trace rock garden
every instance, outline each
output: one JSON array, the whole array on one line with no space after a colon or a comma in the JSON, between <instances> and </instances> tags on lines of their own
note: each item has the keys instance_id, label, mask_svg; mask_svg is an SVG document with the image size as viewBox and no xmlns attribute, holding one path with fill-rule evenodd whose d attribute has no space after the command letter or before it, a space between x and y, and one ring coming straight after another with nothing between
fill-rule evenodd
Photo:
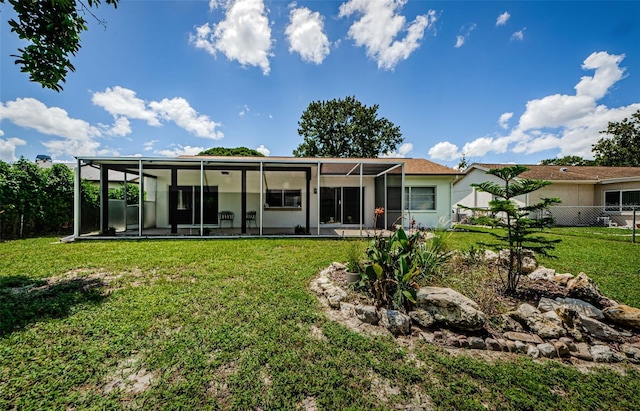
<instances>
[{"instance_id":1,"label":"rock garden","mask_svg":"<svg viewBox=\"0 0 640 411\"><path fill-rule=\"evenodd\" d=\"M568 363L587 362L640 364L640 309L617 303L601 293L596 284L585 274L558 273L552 269L539 266L532 251L523 253L517 292L508 294L499 290L498 279L510 263L509 249L498 253L488 250L469 252L445 252L437 236L417 232L408 236L401 229L388 239L375 238L367 249L359 279L348 281L349 269L355 266L352 261L346 265L336 262L320 272L310 285L325 306L334 312L330 316L355 330L374 333L388 333L401 338L417 338L449 348L511 353L538 358L556 358ZM438 283L436 272L445 269L445 264L449 269L483 271L486 275L477 280L474 295L478 296L480 303L449 287L432 286L427 283ZM385 264L388 276L377 269Z\"/></svg>"}]
</instances>

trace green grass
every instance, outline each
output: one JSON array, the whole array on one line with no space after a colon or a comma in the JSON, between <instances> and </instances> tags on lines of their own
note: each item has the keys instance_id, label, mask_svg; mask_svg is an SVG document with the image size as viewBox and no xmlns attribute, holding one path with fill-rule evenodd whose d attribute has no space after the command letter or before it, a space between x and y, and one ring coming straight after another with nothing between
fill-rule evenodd
<instances>
[{"instance_id":1,"label":"green grass","mask_svg":"<svg viewBox=\"0 0 640 411\"><path fill-rule=\"evenodd\" d=\"M0 409L236 409L295 410L314 402L319 409L389 409L422 402L437 410L465 409L580 410L624 410L640 408L640 373L631 369L624 375L604 370L585 374L555 362L535 362L525 359L489 363L464 356L455 357L433 346L418 342L411 353L391 338L360 335L326 319L308 285L317 272L335 260L346 261L346 247L339 241L311 240L129 241L59 244L51 237L0 243ZM638 286L604 281L611 276L591 272L590 252L603 260L598 267L622 273L638 250L605 240L585 239L583 244L557 247L562 257L547 265L580 264L585 272L609 285L600 286L638 302ZM151 385L136 393L127 384L110 390L117 378L137 373L151 373ZM449 241L462 248L487 234L455 233ZM55 285L48 285L43 278L59 277ZM626 273L629 278L637 278L637 271ZM76 271L77 279L64 275Z\"/></svg>"}]
</instances>

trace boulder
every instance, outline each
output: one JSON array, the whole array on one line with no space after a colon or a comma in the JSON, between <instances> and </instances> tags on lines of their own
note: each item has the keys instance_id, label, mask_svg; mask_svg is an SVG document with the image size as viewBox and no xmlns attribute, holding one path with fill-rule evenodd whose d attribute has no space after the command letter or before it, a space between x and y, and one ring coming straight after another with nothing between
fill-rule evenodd
<instances>
[{"instance_id":1,"label":"boulder","mask_svg":"<svg viewBox=\"0 0 640 411\"><path fill-rule=\"evenodd\" d=\"M508 313L509 316L522 324L526 324L526 319L531 316L542 313L538 309L527 303L522 303L524 304L519 305L515 311Z\"/></svg>"},{"instance_id":2,"label":"boulder","mask_svg":"<svg viewBox=\"0 0 640 411\"><path fill-rule=\"evenodd\" d=\"M569 273L565 273L563 274L557 274L551 278L552 281L561 286L566 287L568 283L568 281L574 278L574 275Z\"/></svg>"},{"instance_id":3,"label":"boulder","mask_svg":"<svg viewBox=\"0 0 640 411\"><path fill-rule=\"evenodd\" d=\"M460 348L460 340L455 336L448 336L445 342L446 345L454 347Z\"/></svg>"},{"instance_id":4,"label":"boulder","mask_svg":"<svg viewBox=\"0 0 640 411\"><path fill-rule=\"evenodd\" d=\"M619 362L623 360L622 356L612 350L609 346L603 345L593 345L590 349L591 354L593 358L593 361L598 362L604 363Z\"/></svg>"},{"instance_id":5,"label":"boulder","mask_svg":"<svg viewBox=\"0 0 640 411\"><path fill-rule=\"evenodd\" d=\"M640 329L640 309L622 304L611 307L607 307L603 312L604 316L611 321L621 325L631 327L636 329Z\"/></svg>"},{"instance_id":6,"label":"boulder","mask_svg":"<svg viewBox=\"0 0 640 411\"><path fill-rule=\"evenodd\" d=\"M485 261L489 264L492 264L497 262L499 258L499 255L495 252L491 250L485 250L484 257Z\"/></svg>"},{"instance_id":7,"label":"boulder","mask_svg":"<svg viewBox=\"0 0 640 411\"><path fill-rule=\"evenodd\" d=\"M475 349L482 349L482 350L486 349L486 345L483 339L479 337L471 336L472 337L468 337L468 343L470 348Z\"/></svg>"},{"instance_id":8,"label":"boulder","mask_svg":"<svg viewBox=\"0 0 640 411\"><path fill-rule=\"evenodd\" d=\"M575 344L576 348L576 350L575 351L571 351L570 355L579 359L586 361L593 361L593 357L589 349L589 345L586 343L583 342Z\"/></svg>"},{"instance_id":9,"label":"boulder","mask_svg":"<svg viewBox=\"0 0 640 411\"><path fill-rule=\"evenodd\" d=\"M410 334L411 328L411 321L410 317L396 310L391 310L381 309L379 312L380 318L379 322L381 326L386 328L394 335L406 335Z\"/></svg>"},{"instance_id":10,"label":"boulder","mask_svg":"<svg viewBox=\"0 0 640 411\"><path fill-rule=\"evenodd\" d=\"M629 343L625 343L620 346L620 349L622 353L623 353L630 359L640 360L640 346L634 345Z\"/></svg>"},{"instance_id":11,"label":"boulder","mask_svg":"<svg viewBox=\"0 0 640 411\"><path fill-rule=\"evenodd\" d=\"M346 315L352 318L355 314L355 307L354 305L350 303L341 302L339 303L340 307L340 311L342 312Z\"/></svg>"},{"instance_id":12,"label":"boulder","mask_svg":"<svg viewBox=\"0 0 640 411\"><path fill-rule=\"evenodd\" d=\"M343 271L347 270L347 266L341 263L337 262L333 262L330 266L334 271Z\"/></svg>"},{"instance_id":13,"label":"boulder","mask_svg":"<svg viewBox=\"0 0 640 411\"><path fill-rule=\"evenodd\" d=\"M527 344L524 343L524 342L517 340L514 341L515 347L515 352L520 353L526 353L527 351Z\"/></svg>"},{"instance_id":14,"label":"boulder","mask_svg":"<svg viewBox=\"0 0 640 411\"><path fill-rule=\"evenodd\" d=\"M555 270L546 268L542 266L540 266L532 272L526 276L531 280L536 280L540 279L545 280L552 280L552 279L556 274Z\"/></svg>"},{"instance_id":15,"label":"boulder","mask_svg":"<svg viewBox=\"0 0 640 411\"><path fill-rule=\"evenodd\" d=\"M532 344L528 344L527 347L527 352L526 350L527 355L535 359L539 358L540 356L540 352L536 345Z\"/></svg>"},{"instance_id":16,"label":"boulder","mask_svg":"<svg viewBox=\"0 0 640 411\"><path fill-rule=\"evenodd\" d=\"M486 338L485 341L486 349L492 351L502 351L502 347L501 346L497 340L492 338Z\"/></svg>"},{"instance_id":17,"label":"boulder","mask_svg":"<svg viewBox=\"0 0 640 411\"><path fill-rule=\"evenodd\" d=\"M553 358L557 357L557 353L556 349L554 345L550 343L545 343L537 345L537 349L539 350L541 356L547 358Z\"/></svg>"},{"instance_id":18,"label":"boulder","mask_svg":"<svg viewBox=\"0 0 640 411\"><path fill-rule=\"evenodd\" d=\"M568 281L566 288L570 297L578 298L589 302L598 306L603 298L602 294L592 279L588 277L585 273L580 273L578 276Z\"/></svg>"},{"instance_id":19,"label":"boulder","mask_svg":"<svg viewBox=\"0 0 640 411\"><path fill-rule=\"evenodd\" d=\"M548 312L543 314L534 314L526 318L526 323L529 329L543 338L551 338L549 339L559 338L566 335L566 331L561 320L555 312Z\"/></svg>"},{"instance_id":20,"label":"boulder","mask_svg":"<svg viewBox=\"0 0 640 411\"><path fill-rule=\"evenodd\" d=\"M434 317L427 311L423 309L417 309L408 313L409 317L417 324L425 328L431 327L436 321Z\"/></svg>"},{"instance_id":21,"label":"boulder","mask_svg":"<svg viewBox=\"0 0 640 411\"><path fill-rule=\"evenodd\" d=\"M622 337L626 335L617 331L609 326L595 319L583 316L579 312L567 305L561 305L556 310L556 312L566 327L569 334L578 341L585 341L587 336L593 338L606 341L618 341Z\"/></svg>"},{"instance_id":22,"label":"boulder","mask_svg":"<svg viewBox=\"0 0 640 411\"><path fill-rule=\"evenodd\" d=\"M539 344L544 342L538 335L526 333L516 332L507 332L503 334L505 338L515 341L520 341L526 343L530 343Z\"/></svg>"},{"instance_id":23,"label":"boulder","mask_svg":"<svg viewBox=\"0 0 640 411\"><path fill-rule=\"evenodd\" d=\"M553 346L554 346L559 357L565 357L570 355L570 350L568 346L564 342L560 341L554 341L556 342L552 342Z\"/></svg>"},{"instance_id":24,"label":"boulder","mask_svg":"<svg viewBox=\"0 0 640 411\"><path fill-rule=\"evenodd\" d=\"M416 303L416 308L425 310L430 313L434 318L436 322L448 326L464 330L479 330L483 328L487 316L481 311L476 303L460 293L449 288L431 287L424 287L417 290Z\"/></svg>"},{"instance_id":25,"label":"boulder","mask_svg":"<svg viewBox=\"0 0 640 411\"><path fill-rule=\"evenodd\" d=\"M528 274L534 272L538 266L533 251L524 249L522 252L521 269L523 274ZM510 250L504 249L498 253L501 264L507 267L509 266Z\"/></svg>"},{"instance_id":26,"label":"boulder","mask_svg":"<svg viewBox=\"0 0 640 411\"><path fill-rule=\"evenodd\" d=\"M604 319L603 312L591 304L582 300L573 298L563 298L559 297L554 300L544 297L539 300L538 309L542 312L554 311L563 304L576 311L583 316L598 319Z\"/></svg>"},{"instance_id":27,"label":"boulder","mask_svg":"<svg viewBox=\"0 0 640 411\"><path fill-rule=\"evenodd\" d=\"M339 287L333 286L326 289L324 293L327 299L330 306L335 309L340 309L340 303L347 298L347 293Z\"/></svg>"},{"instance_id":28,"label":"boulder","mask_svg":"<svg viewBox=\"0 0 640 411\"><path fill-rule=\"evenodd\" d=\"M506 332L510 331L521 332L523 331L522 325L507 314L502 314L489 317L488 322L489 320L490 325L496 329L501 332Z\"/></svg>"},{"instance_id":29,"label":"boulder","mask_svg":"<svg viewBox=\"0 0 640 411\"><path fill-rule=\"evenodd\" d=\"M376 308L370 305L360 305L355 307L356 318L365 323L376 325L379 320Z\"/></svg>"}]
</instances>

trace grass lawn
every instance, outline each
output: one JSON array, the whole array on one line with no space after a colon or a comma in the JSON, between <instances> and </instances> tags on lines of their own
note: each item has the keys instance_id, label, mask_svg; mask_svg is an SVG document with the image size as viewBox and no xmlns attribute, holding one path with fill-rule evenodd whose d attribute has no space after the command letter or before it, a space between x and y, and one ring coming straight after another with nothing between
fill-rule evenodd
<instances>
[{"instance_id":1,"label":"grass lawn","mask_svg":"<svg viewBox=\"0 0 640 411\"><path fill-rule=\"evenodd\" d=\"M428 409L621 410L640 409L640 373L630 368L625 374L603 369L585 373L553 361L534 362L526 357L488 362L462 355L454 356L441 349L418 341L412 349L404 348L391 338L360 335L326 319L308 285L317 272L334 261L345 261L347 247L340 241L318 240L121 241L60 244L50 237L0 243L0 409L241 409L385 409L421 404ZM573 237L558 246L559 259L542 262L560 271L585 272L596 280L605 293L628 304L640 305L638 246L596 238ZM463 248L488 235L480 233L453 233L450 244Z\"/></svg>"}]
</instances>

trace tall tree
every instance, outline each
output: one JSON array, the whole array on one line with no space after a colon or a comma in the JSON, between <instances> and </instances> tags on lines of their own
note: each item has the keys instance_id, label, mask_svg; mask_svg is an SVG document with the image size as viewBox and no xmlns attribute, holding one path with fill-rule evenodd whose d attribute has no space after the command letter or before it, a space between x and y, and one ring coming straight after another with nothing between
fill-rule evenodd
<instances>
[{"instance_id":1,"label":"tall tree","mask_svg":"<svg viewBox=\"0 0 640 411\"><path fill-rule=\"evenodd\" d=\"M80 48L80 34L87 29L86 22L80 12L86 12L92 15L91 7L99 7L101 0L86 0L86 4L81 0L7 0L17 14L17 19L10 19L11 31L16 33L20 39L26 40L30 45L17 49L20 54L11 56L16 58L15 63L21 66L21 72L28 73L30 80L41 84L43 88L48 88L58 91L62 90L61 82L66 82L66 76L69 70L76 71L70 60L70 55L75 56ZM105 3L117 7L119 0L105 0ZM0 0L1 4L6 0Z\"/></svg>"},{"instance_id":2,"label":"tall tree","mask_svg":"<svg viewBox=\"0 0 640 411\"><path fill-rule=\"evenodd\" d=\"M470 184L476 189L493 195L495 199L489 202L489 210L495 217L492 222L494 226L503 228L506 233L494 232L489 233L497 239L497 243L483 244L497 249L506 247L509 251L509 259L507 277L504 281L504 292L511 295L516 291L522 270L522 260L526 249L532 250L542 255L549 256L548 251L553 249L558 240L551 240L537 234L541 228L551 225L553 221L552 217L541 217L533 220L530 214L542 212L552 205L562 202L557 198L542 198L540 202L528 206L520 207L512 198L530 193L550 184L550 181L524 179L517 177L529 168L519 165L514 165L501 168L491 169L486 172L502 180L501 184L492 181ZM459 204L460 207L476 211L488 211L485 209L465 207Z\"/></svg>"},{"instance_id":3,"label":"tall tree","mask_svg":"<svg viewBox=\"0 0 640 411\"><path fill-rule=\"evenodd\" d=\"M602 138L594 145L592 150L595 155L595 160L599 165L610 166L627 166L640 167L640 109L631 115L631 119L625 118L620 122L609 122L607 129L600 133L612 136Z\"/></svg>"},{"instance_id":4,"label":"tall tree","mask_svg":"<svg viewBox=\"0 0 640 411\"><path fill-rule=\"evenodd\" d=\"M349 157L372 158L396 149L403 140L400 128L385 118L378 118L378 105L367 107L353 97L349 96L344 99L311 102L303 113L298 123L298 134L305 139L292 153L297 157Z\"/></svg>"},{"instance_id":5,"label":"tall tree","mask_svg":"<svg viewBox=\"0 0 640 411\"><path fill-rule=\"evenodd\" d=\"M587 160L582 157L573 155L569 155L559 158L555 158L542 160L540 163L542 165L570 166L593 166L597 163L593 160Z\"/></svg>"},{"instance_id":6,"label":"tall tree","mask_svg":"<svg viewBox=\"0 0 640 411\"><path fill-rule=\"evenodd\" d=\"M212 147L197 154L200 156L247 156L264 157L264 155L256 150L245 147L228 148L224 147Z\"/></svg>"}]
</instances>

